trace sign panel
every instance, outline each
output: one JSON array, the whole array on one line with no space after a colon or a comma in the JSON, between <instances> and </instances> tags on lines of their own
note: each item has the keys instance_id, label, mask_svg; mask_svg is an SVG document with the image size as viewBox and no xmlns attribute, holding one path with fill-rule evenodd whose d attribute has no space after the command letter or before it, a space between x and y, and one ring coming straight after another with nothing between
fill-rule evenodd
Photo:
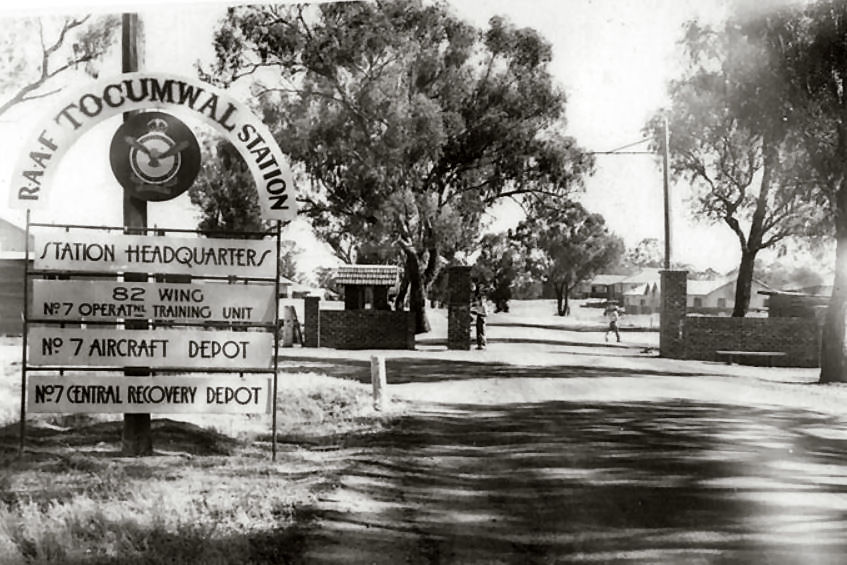
<instances>
[{"instance_id":1,"label":"sign panel","mask_svg":"<svg viewBox=\"0 0 847 565\"><path fill-rule=\"evenodd\" d=\"M240 378L229 376L198 377L176 376L143 377L99 376L53 376L31 375L27 384L27 408L29 412L42 413L215 413L256 414L269 412L271 404L270 379L254 377Z\"/></svg>"},{"instance_id":2,"label":"sign panel","mask_svg":"<svg viewBox=\"0 0 847 565\"><path fill-rule=\"evenodd\" d=\"M131 116L117 129L110 146L109 158L112 169L118 182L132 195L143 200L158 202L172 199L191 187L201 167L201 151L193 132L178 118L162 112L142 112Z\"/></svg>"},{"instance_id":3,"label":"sign panel","mask_svg":"<svg viewBox=\"0 0 847 565\"><path fill-rule=\"evenodd\" d=\"M32 317L60 321L116 321L120 319L146 319L186 322L272 323L275 311L273 302L275 290L274 284L230 284L214 282L183 284L75 280L32 280L32 305L30 311Z\"/></svg>"},{"instance_id":4,"label":"sign panel","mask_svg":"<svg viewBox=\"0 0 847 565\"><path fill-rule=\"evenodd\" d=\"M272 278L276 276L275 242L270 240L212 239L195 238L157 237L118 234L105 236L101 233L83 232L61 232L47 233L37 232L35 236L34 269L95 272L139 272L163 274L189 274L199 276L228 276L236 274L243 277Z\"/></svg>"},{"instance_id":5,"label":"sign panel","mask_svg":"<svg viewBox=\"0 0 847 565\"><path fill-rule=\"evenodd\" d=\"M126 330L78 328L30 327L28 339L28 361L31 366L71 366L78 367L101 366L167 368L190 368L197 371L206 368L225 368L234 371L241 369L265 369L271 367L273 348L273 334L266 332L247 332L200 330Z\"/></svg>"},{"instance_id":6,"label":"sign panel","mask_svg":"<svg viewBox=\"0 0 847 565\"><path fill-rule=\"evenodd\" d=\"M47 205L53 177L64 154L85 132L102 121L134 110L155 109L169 109L200 120L214 128L234 146L245 160L255 183L263 219L289 221L297 217L293 179L289 161L262 120L245 104L209 84L187 77L141 71L101 79L76 89L62 90L54 108L30 134L19 139L23 151L11 178L9 203L11 208L45 209Z\"/></svg>"}]
</instances>

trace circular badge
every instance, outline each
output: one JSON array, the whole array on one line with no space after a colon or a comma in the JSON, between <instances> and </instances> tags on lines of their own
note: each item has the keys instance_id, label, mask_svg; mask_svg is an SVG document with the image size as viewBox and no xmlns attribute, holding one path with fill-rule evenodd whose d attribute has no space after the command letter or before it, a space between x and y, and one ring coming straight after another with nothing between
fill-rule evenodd
<instances>
[{"instance_id":1,"label":"circular badge","mask_svg":"<svg viewBox=\"0 0 847 565\"><path fill-rule=\"evenodd\" d=\"M110 163L115 176L122 186L137 198L149 201L165 201L176 197L188 189L193 183L200 169L200 148L194 134L182 121L171 115L161 112L144 112L132 116L119 127L112 140L110 148Z\"/></svg>"}]
</instances>

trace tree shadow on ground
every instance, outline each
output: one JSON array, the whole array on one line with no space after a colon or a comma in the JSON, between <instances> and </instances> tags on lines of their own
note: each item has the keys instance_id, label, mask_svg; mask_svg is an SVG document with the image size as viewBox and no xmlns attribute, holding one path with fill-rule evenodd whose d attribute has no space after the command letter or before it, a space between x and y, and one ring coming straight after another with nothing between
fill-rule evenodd
<instances>
[{"instance_id":1,"label":"tree shadow on ground","mask_svg":"<svg viewBox=\"0 0 847 565\"><path fill-rule=\"evenodd\" d=\"M387 384L424 383L468 379L517 378L578 378L652 376L721 376L704 372L632 368L601 367L586 365L517 365L499 362L469 361L413 357L390 357L386 361ZM365 383L371 383L370 361L352 358L329 358L316 355L288 355L279 358L281 371L315 371L335 377L352 379Z\"/></svg>"},{"instance_id":2,"label":"tree shadow on ground","mask_svg":"<svg viewBox=\"0 0 847 565\"><path fill-rule=\"evenodd\" d=\"M28 454L37 459L42 452L49 458L58 450L72 448L74 453L100 457L114 457L120 455L120 448L123 425L123 421L93 422L68 426L45 425L41 422L28 421L26 428L26 445ZM151 431L156 440L155 448L160 451L177 452L192 455L229 455L241 444L239 441L214 431L188 423L164 418L151 420ZM19 421L0 428L0 457L18 456L20 434Z\"/></svg>"},{"instance_id":3,"label":"tree shadow on ground","mask_svg":"<svg viewBox=\"0 0 847 565\"><path fill-rule=\"evenodd\" d=\"M799 410L748 408L744 406L673 401L600 403L560 402L494 405L435 405L392 422L381 432L347 436L328 464L331 468L314 503L280 519L280 528L232 535L189 525L175 532L130 522L111 524L123 537L123 548L117 555L72 557L60 561L71 564L253 563L257 564L320 563L602 563L764 563L786 565L800 562L840 564L847 549L847 488L842 465L847 455L847 425L843 420Z\"/></svg>"},{"instance_id":4,"label":"tree shadow on ground","mask_svg":"<svg viewBox=\"0 0 847 565\"><path fill-rule=\"evenodd\" d=\"M592 349L601 348L608 350L611 346L617 350L621 349L642 351L646 346L639 344L620 344L616 345L605 342L580 342L565 340L548 339L526 338L491 338L487 339L488 344L495 343L522 344L533 344L557 346L583 347ZM615 356L620 356L617 351L613 351ZM567 354L573 354L574 352L568 350ZM643 355L636 355L642 358Z\"/></svg>"},{"instance_id":5,"label":"tree shadow on ground","mask_svg":"<svg viewBox=\"0 0 847 565\"><path fill-rule=\"evenodd\" d=\"M485 326L492 327L507 327L537 329L586 333L593 333L604 332L608 329L608 324L597 323L588 325L568 325L567 323L557 324L548 324L502 321L500 322L488 322ZM658 332L658 328L632 327L623 326L618 328L620 332Z\"/></svg>"},{"instance_id":6,"label":"tree shadow on ground","mask_svg":"<svg viewBox=\"0 0 847 565\"><path fill-rule=\"evenodd\" d=\"M802 411L749 409L745 407L674 402L592 404L553 402L527 405L457 406L404 418L383 433L361 438L354 454L344 453L350 464L335 495L315 509L316 527L305 539L310 561L325 563L563 563L573 561L612 563L840 563L847 548L847 505L839 502L847 492L841 465L847 453L846 442L819 437L815 429L847 431L843 421Z\"/></svg>"}]
</instances>

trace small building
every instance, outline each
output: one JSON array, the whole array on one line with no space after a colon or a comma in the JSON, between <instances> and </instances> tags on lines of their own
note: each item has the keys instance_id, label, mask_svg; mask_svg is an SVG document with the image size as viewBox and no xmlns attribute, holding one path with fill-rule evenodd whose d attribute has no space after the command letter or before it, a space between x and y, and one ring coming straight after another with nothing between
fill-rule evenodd
<instances>
[{"instance_id":1,"label":"small building","mask_svg":"<svg viewBox=\"0 0 847 565\"><path fill-rule=\"evenodd\" d=\"M26 260L26 230L5 219L0 218L0 335L21 335L23 328L23 301ZM30 249L34 246L32 233L30 235Z\"/></svg>"},{"instance_id":2,"label":"small building","mask_svg":"<svg viewBox=\"0 0 847 565\"><path fill-rule=\"evenodd\" d=\"M800 288L793 291L801 294L810 296L825 297L831 297L834 288L834 284L820 284L822 285L817 285Z\"/></svg>"},{"instance_id":3,"label":"small building","mask_svg":"<svg viewBox=\"0 0 847 565\"><path fill-rule=\"evenodd\" d=\"M644 285L660 285L660 278L659 269L653 268L645 268L636 273L627 276L618 283L620 295L632 289Z\"/></svg>"},{"instance_id":4,"label":"small building","mask_svg":"<svg viewBox=\"0 0 847 565\"><path fill-rule=\"evenodd\" d=\"M623 305L627 314L652 314L660 311L661 307L660 285L655 282L643 284L630 288L623 293Z\"/></svg>"},{"instance_id":5,"label":"small building","mask_svg":"<svg viewBox=\"0 0 847 565\"><path fill-rule=\"evenodd\" d=\"M814 294L806 294L794 291L776 291L766 290L759 293L768 297L768 318L808 318L815 319L822 318L830 300L829 296Z\"/></svg>"},{"instance_id":6,"label":"small building","mask_svg":"<svg viewBox=\"0 0 847 565\"><path fill-rule=\"evenodd\" d=\"M636 288L655 284L658 288L660 276L658 269L646 268L638 272L630 275L598 274L592 279L578 286L577 295L584 298L594 298L614 300L620 303L625 303L625 295Z\"/></svg>"},{"instance_id":7,"label":"small building","mask_svg":"<svg viewBox=\"0 0 847 565\"><path fill-rule=\"evenodd\" d=\"M626 275L598 274L588 282L587 289L587 298L594 298L612 300L620 300L622 295L620 284L626 277Z\"/></svg>"},{"instance_id":8,"label":"small building","mask_svg":"<svg viewBox=\"0 0 847 565\"><path fill-rule=\"evenodd\" d=\"M345 310L359 310L363 309L390 310L390 305L388 300L389 292L399 281L399 267L392 265L343 265L336 268L334 279L336 286L343 288Z\"/></svg>"},{"instance_id":9,"label":"small building","mask_svg":"<svg viewBox=\"0 0 847 565\"><path fill-rule=\"evenodd\" d=\"M0 218L0 252L24 252L26 249L26 230L10 221ZM32 234L29 235L30 250L34 247L34 239Z\"/></svg>"},{"instance_id":10,"label":"small building","mask_svg":"<svg viewBox=\"0 0 847 565\"><path fill-rule=\"evenodd\" d=\"M305 347L329 347L339 349L415 349L415 322L413 313L405 310L392 311L388 294L398 282L400 269L391 265L344 265L337 268L334 275L335 284L343 289L344 301L344 310L319 310L319 298L312 296L306 298L305 313Z\"/></svg>"},{"instance_id":11,"label":"small building","mask_svg":"<svg viewBox=\"0 0 847 565\"><path fill-rule=\"evenodd\" d=\"M730 314L734 308L736 279L725 279L711 280L688 280L687 285L687 305L688 311L693 313ZM749 311L765 311L769 305L767 296L759 293L770 289L765 284L753 278L751 282L751 295L749 307Z\"/></svg>"}]
</instances>

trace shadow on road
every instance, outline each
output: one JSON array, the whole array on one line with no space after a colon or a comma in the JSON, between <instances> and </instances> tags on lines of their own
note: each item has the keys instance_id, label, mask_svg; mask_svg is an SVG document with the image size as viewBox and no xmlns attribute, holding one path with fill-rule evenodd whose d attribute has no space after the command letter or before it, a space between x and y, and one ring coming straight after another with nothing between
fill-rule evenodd
<instances>
[{"instance_id":1,"label":"shadow on road","mask_svg":"<svg viewBox=\"0 0 847 565\"><path fill-rule=\"evenodd\" d=\"M565 365L525 366L496 362L451 360L434 358L404 357L393 357L386 360L386 372L389 385L422 382L435 382L475 378L519 378L523 377L546 378L660 376L711 376L704 372L666 371L654 369L642 369L603 367L584 365ZM370 361L351 358L333 358L303 355L280 357L280 368L285 371L315 371L335 377L354 379L364 383L370 383Z\"/></svg>"},{"instance_id":2,"label":"shadow on road","mask_svg":"<svg viewBox=\"0 0 847 565\"><path fill-rule=\"evenodd\" d=\"M515 322L511 321L505 322L489 322L485 325L489 327L505 327L535 329L589 333L602 333L606 331L608 324L597 323L586 325L581 325L564 323L560 324L545 324L522 322ZM658 328L635 327L624 326L619 328L619 332L633 332L658 331Z\"/></svg>"},{"instance_id":3,"label":"shadow on road","mask_svg":"<svg viewBox=\"0 0 847 565\"><path fill-rule=\"evenodd\" d=\"M339 456L349 462L336 490L314 507L315 525L303 538L308 562L335 563L725 563L840 563L847 548L847 483L841 466L847 455L845 422L802 411L748 409L736 406L674 402L589 404L560 402L525 405L434 407L401 420L383 433L354 440Z\"/></svg>"}]
</instances>

